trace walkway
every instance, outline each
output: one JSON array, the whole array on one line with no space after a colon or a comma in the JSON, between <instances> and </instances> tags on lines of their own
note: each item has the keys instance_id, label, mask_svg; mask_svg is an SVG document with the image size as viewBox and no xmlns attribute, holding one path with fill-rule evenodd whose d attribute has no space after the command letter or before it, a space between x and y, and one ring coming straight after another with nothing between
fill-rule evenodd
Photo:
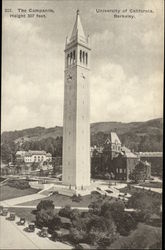
<instances>
[{"instance_id":1,"label":"walkway","mask_svg":"<svg viewBox=\"0 0 165 250\"><path fill-rule=\"evenodd\" d=\"M40 230L36 228L35 232L31 233L25 232L24 229L27 225L25 226L18 226L15 221L12 221L6 220L6 217L0 216L0 249L73 249L73 247L67 244L62 243L57 241L56 242L49 240L51 239L39 237L37 234L38 234ZM16 218L16 221L18 221L18 218Z\"/></svg>"},{"instance_id":2,"label":"walkway","mask_svg":"<svg viewBox=\"0 0 165 250\"><path fill-rule=\"evenodd\" d=\"M162 192L162 188L158 188L146 187L135 185L133 185L133 187L142 189L149 190L154 192L159 193L161 194Z\"/></svg>"},{"instance_id":3,"label":"walkway","mask_svg":"<svg viewBox=\"0 0 165 250\"><path fill-rule=\"evenodd\" d=\"M42 199L46 197L46 196L39 193L35 193L35 194L28 195L19 197L6 200L2 201L0 201L0 205L3 206L9 206L7 207L13 206L17 204L24 203L30 201L36 200L38 199Z\"/></svg>"}]
</instances>

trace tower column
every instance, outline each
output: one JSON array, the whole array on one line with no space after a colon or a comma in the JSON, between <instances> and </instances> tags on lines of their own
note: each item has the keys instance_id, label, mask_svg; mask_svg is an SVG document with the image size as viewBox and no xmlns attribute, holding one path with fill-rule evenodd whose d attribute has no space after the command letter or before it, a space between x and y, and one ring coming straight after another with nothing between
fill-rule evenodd
<instances>
[{"instance_id":1,"label":"tower column","mask_svg":"<svg viewBox=\"0 0 165 250\"><path fill-rule=\"evenodd\" d=\"M65 54L65 61L64 84L64 105L63 128L63 164L62 171L63 169L62 178L63 184L78 187L84 187L90 185L90 112L89 105L90 107L89 96L89 74L90 70L89 65L90 50L89 43L89 39L85 36L83 28L80 20L79 11L77 11L76 19L70 39L66 39Z\"/></svg>"}]
</instances>

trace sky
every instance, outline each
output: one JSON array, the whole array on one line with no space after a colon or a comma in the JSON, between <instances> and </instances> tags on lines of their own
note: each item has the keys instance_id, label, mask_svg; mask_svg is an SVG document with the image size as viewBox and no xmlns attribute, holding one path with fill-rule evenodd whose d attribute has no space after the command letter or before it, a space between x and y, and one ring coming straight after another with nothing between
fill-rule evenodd
<instances>
[{"instance_id":1,"label":"sky","mask_svg":"<svg viewBox=\"0 0 165 250\"><path fill-rule=\"evenodd\" d=\"M18 130L37 126L52 127L63 124L64 69L64 55L65 39L72 31L76 16L76 10L79 9L82 24L86 35L90 34L91 46L90 99L90 122L113 121L127 122L142 121L162 117L163 113L163 13L163 0L74 0L51 0L47 1L41 0L7 1L3 0L2 41L2 92L1 125L2 131ZM10 18L8 13L4 9L12 9L12 14L18 14L18 8L29 9L53 9L55 13L47 13L47 18ZM112 13L108 12L97 13L96 9L128 9L152 9L154 13L136 14L134 19L126 18L114 18Z\"/></svg>"}]
</instances>

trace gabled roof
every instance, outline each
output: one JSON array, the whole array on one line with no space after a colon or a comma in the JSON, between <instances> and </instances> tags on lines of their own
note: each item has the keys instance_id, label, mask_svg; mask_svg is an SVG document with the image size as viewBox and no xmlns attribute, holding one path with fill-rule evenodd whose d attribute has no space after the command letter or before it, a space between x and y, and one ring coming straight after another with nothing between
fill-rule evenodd
<instances>
[{"instance_id":1,"label":"gabled roof","mask_svg":"<svg viewBox=\"0 0 165 250\"><path fill-rule=\"evenodd\" d=\"M105 144L111 144L109 143L113 144L111 143L116 144L120 144L121 146L121 142L119 138L115 132L111 132L107 139L106 138Z\"/></svg>"}]
</instances>

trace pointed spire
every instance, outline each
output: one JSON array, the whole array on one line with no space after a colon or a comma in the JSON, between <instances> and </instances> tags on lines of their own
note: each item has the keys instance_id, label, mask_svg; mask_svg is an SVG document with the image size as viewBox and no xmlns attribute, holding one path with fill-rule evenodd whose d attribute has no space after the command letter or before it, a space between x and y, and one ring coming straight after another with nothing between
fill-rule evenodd
<instances>
[{"instance_id":1,"label":"pointed spire","mask_svg":"<svg viewBox=\"0 0 165 250\"><path fill-rule=\"evenodd\" d=\"M86 38L86 36L85 36L83 28L81 23L80 16L79 12L81 11L77 10L76 20L74 25L70 40L70 41L75 39L78 34L79 37Z\"/></svg>"}]
</instances>

